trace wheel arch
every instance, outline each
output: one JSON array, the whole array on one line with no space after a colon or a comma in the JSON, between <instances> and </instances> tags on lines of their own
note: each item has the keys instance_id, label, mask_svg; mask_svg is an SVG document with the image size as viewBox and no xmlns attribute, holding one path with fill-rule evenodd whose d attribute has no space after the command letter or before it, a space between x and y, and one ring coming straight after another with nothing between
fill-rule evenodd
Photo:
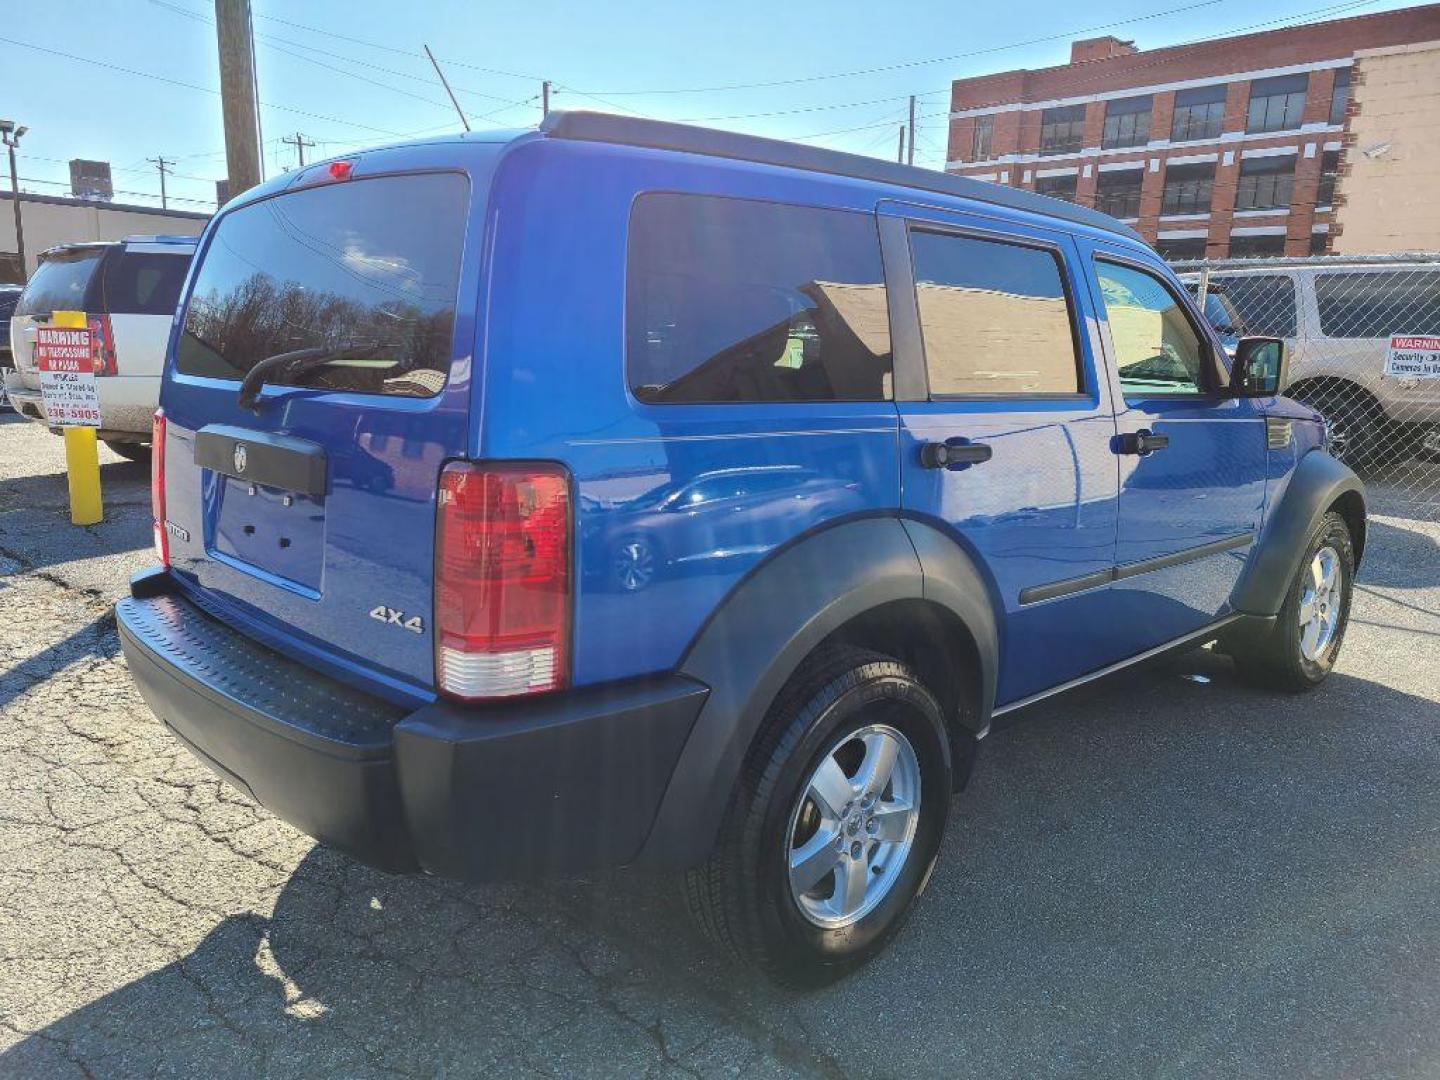
<instances>
[{"instance_id":1,"label":"wheel arch","mask_svg":"<svg viewBox=\"0 0 1440 1080\"><path fill-rule=\"evenodd\" d=\"M677 867L697 864L710 854L741 769L774 700L805 659L827 642L845 641L892 654L941 682L935 691L946 706L958 774L973 760L973 743L988 723L995 682L995 617L980 573L955 543L942 537L951 552L934 551L933 531L890 515L847 520L810 533L772 556L732 590L688 647L678 671L711 689L677 762L639 863ZM964 666L977 666L979 691L968 695L962 690ZM958 649L962 664L945 664L945 649ZM956 602L954 591L970 589ZM912 536L921 536L920 552Z\"/></svg>"}]
</instances>

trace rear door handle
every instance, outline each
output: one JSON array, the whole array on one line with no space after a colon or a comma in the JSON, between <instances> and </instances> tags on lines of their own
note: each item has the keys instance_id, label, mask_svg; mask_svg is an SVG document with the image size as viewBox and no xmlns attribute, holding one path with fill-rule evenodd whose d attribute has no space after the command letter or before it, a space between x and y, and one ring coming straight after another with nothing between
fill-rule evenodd
<instances>
[{"instance_id":1,"label":"rear door handle","mask_svg":"<svg viewBox=\"0 0 1440 1080\"><path fill-rule=\"evenodd\" d=\"M1151 431L1147 428L1135 432L1122 434L1118 437L1117 452L1121 454L1144 455L1167 448L1170 441L1168 435Z\"/></svg>"},{"instance_id":2,"label":"rear door handle","mask_svg":"<svg viewBox=\"0 0 1440 1080\"><path fill-rule=\"evenodd\" d=\"M954 439L943 442L927 442L920 447L921 465L926 468L937 468L958 469L985 462L991 459L994 450L988 444L968 442Z\"/></svg>"}]
</instances>

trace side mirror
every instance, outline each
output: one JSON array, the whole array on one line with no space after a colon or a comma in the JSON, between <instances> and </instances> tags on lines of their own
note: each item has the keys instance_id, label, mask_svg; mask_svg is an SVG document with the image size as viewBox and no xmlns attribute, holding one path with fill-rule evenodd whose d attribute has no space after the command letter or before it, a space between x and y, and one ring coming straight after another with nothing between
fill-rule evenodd
<instances>
[{"instance_id":1,"label":"side mirror","mask_svg":"<svg viewBox=\"0 0 1440 1080\"><path fill-rule=\"evenodd\" d=\"M1271 337L1243 337L1237 342L1231 367L1229 390L1232 395L1238 397L1267 397L1279 394L1285 383L1286 369L1286 350L1282 339Z\"/></svg>"}]
</instances>

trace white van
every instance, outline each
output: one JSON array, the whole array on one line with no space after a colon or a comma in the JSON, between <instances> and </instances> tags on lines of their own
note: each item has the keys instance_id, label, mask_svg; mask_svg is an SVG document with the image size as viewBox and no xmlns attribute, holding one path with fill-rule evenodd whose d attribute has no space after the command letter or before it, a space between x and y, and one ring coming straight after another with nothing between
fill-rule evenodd
<instances>
[{"instance_id":1,"label":"white van","mask_svg":"<svg viewBox=\"0 0 1440 1080\"><path fill-rule=\"evenodd\" d=\"M1225 260L1212 263L1206 287L1206 315L1228 343L1243 335L1279 336L1286 340L1289 361L1287 394L1318 409L1328 422L1331 453L1357 468L1373 468L1409 460L1440 426L1440 377L1387 374L1387 358L1392 336L1440 337L1440 255L1406 255L1391 257L1321 257L1305 259ZM1193 289L1199 284L1200 273L1182 265L1175 268Z\"/></svg>"},{"instance_id":2,"label":"white van","mask_svg":"<svg viewBox=\"0 0 1440 1080\"><path fill-rule=\"evenodd\" d=\"M77 243L58 246L41 253L39 264L21 296L9 325L14 368L3 373L6 393L19 414L48 426L35 358L36 327L49 322L55 311L84 311L97 327L95 362L101 413L99 437L120 455L137 460L147 457L164 358L178 298L197 245L195 237L135 236L116 242Z\"/></svg>"}]
</instances>

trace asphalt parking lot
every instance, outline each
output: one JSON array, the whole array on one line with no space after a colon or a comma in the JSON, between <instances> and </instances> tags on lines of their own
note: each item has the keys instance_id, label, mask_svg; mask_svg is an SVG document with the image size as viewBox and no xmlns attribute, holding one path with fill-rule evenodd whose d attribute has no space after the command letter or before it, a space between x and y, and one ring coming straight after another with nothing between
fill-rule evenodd
<instances>
[{"instance_id":1,"label":"asphalt parking lot","mask_svg":"<svg viewBox=\"0 0 1440 1080\"><path fill-rule=\"evenodd\" d=\"M563 884L480 887L382 875L321 848L222 786L159 728L130 686L109 611L131 572L149 562L148 471L101 450L107 521L85 530L68 525L61 440L8 416L0 430L0 1076L498 1075L869 1076L1436 1075L1440 1056L1440 525L1379 516L1339 670L1318 694L1264 696L1237 683L1226 660L1200 651L1035 709L987 740L972 788L959 798L939 868L908 929L885 956L857 976L820 994L784 993L708 954L666 882L625 874Z\"/></svg>"}]
</instances>

